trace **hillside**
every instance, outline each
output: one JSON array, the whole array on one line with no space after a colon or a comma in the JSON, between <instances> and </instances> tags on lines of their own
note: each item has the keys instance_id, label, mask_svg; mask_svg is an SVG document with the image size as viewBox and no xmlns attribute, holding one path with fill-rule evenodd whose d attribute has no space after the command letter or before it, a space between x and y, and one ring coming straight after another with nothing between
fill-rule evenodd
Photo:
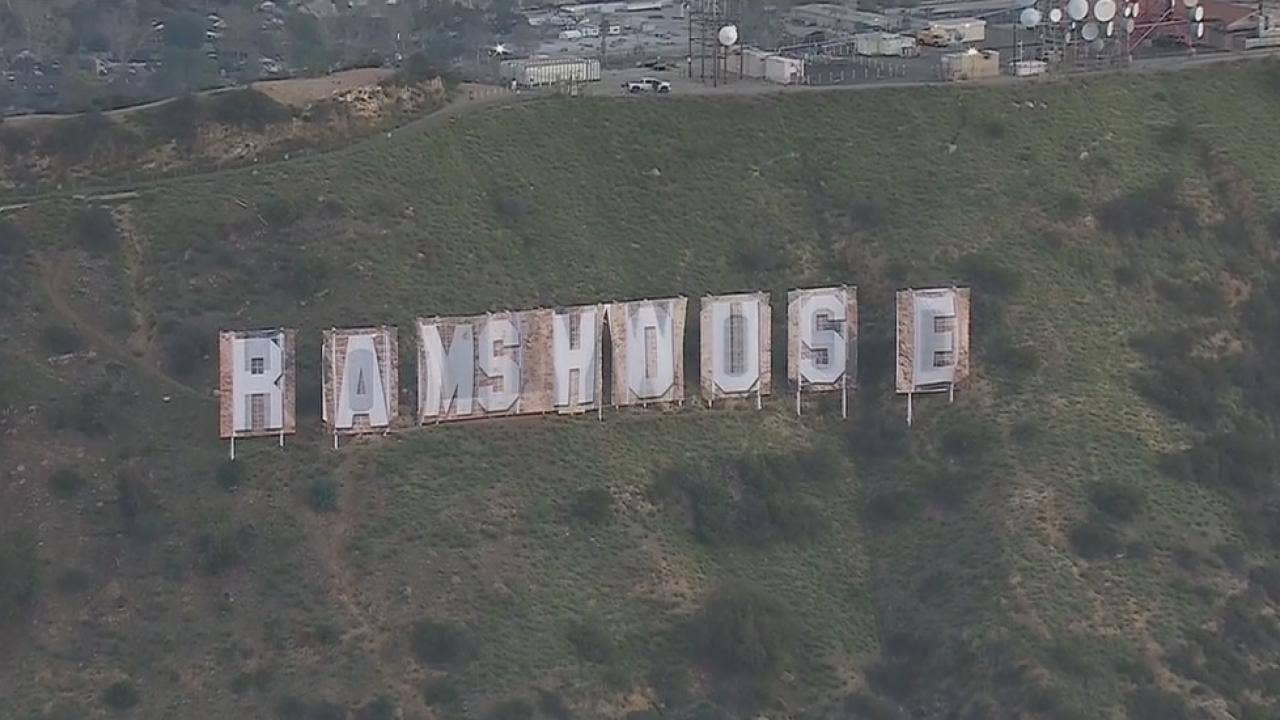
<instances>
[{"instance_id":1,"label":"hillside","mask_svg":"<svg viewBox=\"0 0 1280 720\"><path fill-rule=\"evenodd\" d=\"M1280 399L1269 363L1279 345L1277 238L1280 233L1280 67L1254 64L1175 74L1017 87L933 88L746 98L556 99L488 110L452 124L285 162L160 182L109 208L53 197L0 216L0 409L0 694L14 717L477 718L1273 718L1280 714L1280 445ZM331 448L317 418L321 327L395 322L408 359L414 316L746 289L771 290L777 318L788 288L836 282L858 284L862 314L860 387L847 422L831 404L796 419L784 395L755 409L670 408L414 429ZM214 330L281 324L300 328L300 433L286 444L243 442L232 465L216 435ZM950 282L974 287L975 377L949 407L940 397L919 401L911 430L891 389L893 289ZM412 361L404 361L401 387L414 388Z\"/></svg>"}]
</instances>

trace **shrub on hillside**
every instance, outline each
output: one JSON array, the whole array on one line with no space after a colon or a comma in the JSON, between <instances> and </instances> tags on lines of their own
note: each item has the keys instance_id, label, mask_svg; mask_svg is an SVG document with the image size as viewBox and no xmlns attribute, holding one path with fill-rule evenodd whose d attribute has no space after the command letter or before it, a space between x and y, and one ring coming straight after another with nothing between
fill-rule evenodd
<instances>
[{"instance_id":1,"label":"shrub on hillside","mask_svg":"<svg viewBox=\"0 0 1280 720\"><path fill-rule=\"evenodd\" d=\"M1086 560L1116 555L1121 550L1121 541L1115 529L1100 518L1090 517L1089 519L1072 527L1068 534L1069 541L1075 553Z\"/></svg>"},{"instance_id":2,"label":"shrub on hillside","mask_svg":"<svg viewBox=\"0 0 1280 720\"><path fill-rule=\"evenodd\" d=\"M486 715L487 720L531 720L534 716L534 706L525 698L509 698L494 705Z\"/></svg>"},{"instance_id":3,"label":"shrub on hillside","mask_svg":"<svg viewBox=\"0 0 1280 720\"><path fill-rule=\"evenodd\" d=\"M1265 426L1255 421L1241 420L1232 431L1219 433L1197 441L1187 450L1167 456L1163 463L1164 470L1174 477L1237 491L1253 497L1270 488L1280 462L1272 435Z\"/></svg>"},{"instance_id":4,"label":"shrub on hillside","mask_svg":"<svg viewBox=\"0 0 1280 720\"><path fill-rule=\"evenodd\" d=\"M95 206L77 211L72 218L77 240L83 248L96 253L108 253L117 249L121 243L121 236L111 212L105 207Z\"/></svg>"},{"instance_id":5,"label":"shrub on hillside","mask_svg":"<svg viewBox=\"0 0 1280 720\"><path fill-rule=\"evenodd\" d=\"M0 217L0 258L10 257L18 254L25 246L25 238L17 225L7 218Z\"/></svg>"},{"instance_id":6,"label":"shrub on hillside","mask_svg":"<svg viewBox=\"0 0 1280 720\"><path fill-rule=\"evenodd\" d=\"M1186 704L1178 695L1154 685L1147 685L1135 689L1128 694L1125 704L1130 720L1188 720L1191 716Z\"/></svg>"},{"instance_id":7,"label":"shrub on hillside","mask_svg":"<svg viewBox=\"0 0 1280 720\"><path fill-rule=\"evenodd\" d=\"M571 621L566 632L566 637L579 658L585 661L596 663L604 663L611 659L615 651L613 641L602 623L595 618L586 618Z\"/></svg>"},{"instance_id":8,"label":"shrub on hillside","mask_svg":"<svg viewBox=\"0 0 1280 720\"><path fill-rule=\"evenodd\" d=\"M54 355L64 355L80 351L83 347L83 340L79 333L73 328L62 324L52 324L44 327L41 332L41 343L46 351Z\"/></svg>"},{"instance_id":9,"label":"shrub on hillside","mask_svg":"<svg viewBox=\"0 0 1280 720\"><path fill-rule=\"evenodd\" d=\"M873 491L866 500L863 509L863 517L868 523L878 525L900 523L913 517L923 508L919 496L909 488L898 487Z\"/></svg>"},{"instance_id":10,"label":"shrub on hillside","mask_svg":"<svg viewBox=\"0 0 1280 720\"><path fill-rule=\"evenodd\" d=\"M313 511L320 513L334 512L338 509L339 493L339 486L337 482L328 478L322 478L313 481L308 490L308 502Z\"/></svg>"},{"instance_id":11,"label":"shrub on hillside","mask_svg":"<svg viewBox=\"0 0 1280 720\"><path fill-rule=\"evenodd\" d=\"M864 460L899 457L909 452L909 437L905 423L899 417L895 417L886 410L866 409L855 409L855 420L850 425L847 437L850 448L857 457Z\"/></svg>"},{"instance_id":12,"label":"shrub on hillside","mask_svg":"<svg viewBox=\"0 0 1280 720\"><path fill-rule=\"evenodd\" d=\"M1000 433L991 421L983 418L970 418L970 421L951 424L942 432L939 443L940 450L950 458L969 460L981 457L992 451L999 443Z\"/></svg>"},{"instance_id":13,"label":"shrub on hillside","mask_svg":"<svg viewBox=\"0 0 1280 720\"><path fill-rule=\"evenodd\" d=\"M809 537L824 530L824 520L816 504L797 489L797 482L816 479L825 481L834 470L823 465L831 461L827 458L759 454L744 456L726 468L726 463L690 464L669 469L660 474L654 484L655 496L686 511L692 533L698 541L708 545L747 543L761 545L783 540L793 541Z\"/></svg>"},{"instance_id":14,"label":"shrub on hillside","mask_svg":"<svg viewBox=\"0 0 1280 720\"><path fill-rule=\"evenodd\" d=\"M772 676L781 670L795 646L794 628L788 612L775 595L753 586L741 583L731 583L718 589L710 595L691 629L695 649L702 659L720 671L760 679Z\"/></svg>"},{"instance_id":15,"label":"shrub on hillside","mask_svg":"<svg viewBox=\"0 0 1280 720\"><path fill-rule=\"evenodd\" d=\"M84 479L73 467L63 467L50 474L49 485L52 493L56 496L64 499L68 499L74 496L84 484Z\"/></svg>"},{"instance_id":16,"label":"shrub on hillside","mask_svg":"<svg viewBox=\"0 0 1280 720\"><path fill-rule=\"evenodd\" d=\"M206 97L204 101L205 111L208 117L217 122L232 127L260 131L271 125L288 121L293 116L289 109L263 93L248 87L219 93Z\"/></svg>"},{"instance_id":17,"label":"shrub on hillside","mask_svg":"<svg viewBox=\"0 0 1280 720\"><path fill-rule=\"evenodd\" d=\"M1108 516L1117 520L1124 521L1131 520L1141 511L1144 499L1144 494L1140 489L1128 484L1111 481L1100 481L1091 485L1089 489L1089 499L1096 509Z\"/></svg>"},{"instance_id":18,"label":"shrub on hillside","mask_svg":"<svg viewBox=\"0 0 1280 720\"><path fill-rule=\"evenodd\" d=\"M117 505L126 534L133 539L144 541L151 541L161 533L163 522L163 514L157 497L143 482L126 471L116 478Z\"/></svg>"},{"instance_id":19,"label":"shrub on hillside","mask_svg":"<svg viewBox=\"0 0 1280 720\"><path fill-rule=\"evenodd\" d=\"M39 563L34 539L24 533L6 532L0 535L0 625L9 620L31 604L36 598L39 585Z\"/></svg>"},{"instance_id":20,"label":"shrub on hillside","mask_svg":"<svg viewBox=\"0 0 1280 720\"><path fill-rule=\"evenodd\" d=\"M595 486L578 490L572 499L571 511L574 517L585 522L596 524L601 524L611 519L613 514L612 497L608 490L602 487Z\"/></svg>"},{"instance_id":21,"label":"shrub on hillside","mask_svg":"<svg viewBox=\"0 0 1280 720\"><path fill-rule=\"evenodd\" d=\"M995 252L985 251L966 254L957 261L955 270L962 282L972 286L976 292L991 294L1002 297L1006 297L1015 293L1021 288L1022 279L1015 269L1004 261Z\"/></svg>"},{"instance_id":22,"label":"shrub on hillside","mask_svg":"<svg viewBox=\"0 0 1280 720\"><path fill-rule=\"evenodd\" d=\"M245 478L245 473L243 464L230 460L224 460L219 462L215 471L215 476L219 484L226 490L231 491L237 489L243 482Z\"/></svg>"},{"instance_id":23,"label":"shrub on hillside","mask_svg":"<svg viewBox=\"0 0 1280 720\"><path fill-rule=\"evenodd\" d=\"M473 643L466 629L462 626L453 622L424 619L413 624L409 636L410 650L417 659L428 665L452 665L464 661L474 650Z\"/></svg>"},{"instance_id":24,"label":"shrub on hillside","mask_svg":"<svg viewBox=\"0 0 1280 720\"><path fill-rule=\"evenodd\" d=\"M213 576L220 575L241 564L252 541L252 531L246 526L237 528L226 522L220 522L209 526L195 537L192 544L196 568L202 573Z\"/></svg>"},{"instance_id":25,"label":"shrub on hillside","mask_svg":"<svg viewBox=\"0 0 1280 720\"><path fill-rule=\"evenodd\" d=\"M136 687L131 681L121 680L110 685L103 690L101 697L104 704L112 710L121 711L133 708L140 702L140 695Z\"/></svg>"},{"instance_id":26,"label":"shrub on hillside","mask_svg":"<svg viewBox=\"0 0 1280 720\"><path fill-rule=\"evenodd\" d=\"M162 345L164 351L166 368L174 375L183 378L189 377L213 351L213 334L203 324L189 320L174 321L170 320L161 325Z\"/></svg>"},{"instance_id":27,"label":"shrub on hillside","mask_svg":"<svg viewBox=\"0 0 1280 720\"><path fill-rule=\"evenodd\" d=\"M354 715L354 720L395 720L398 716L398 711L396 705L391 699L384 696L375 699L366 703L357 710Z\"/></svg>"},{"instance_id":28,"label":"shrub on hillside","mask_svg":"<svg viewBox=\"0 0 1280 720\"><path fill-rule=\"evenodd\" d=\"M329 262L319 256L311 253L298 258L289 265L287 277L287 288L295 298L303 299L311 297L323 289L330 272Z\"/></svg>"},{"instance_id":29,"label":"shrub on hillside","mask_svg":"<svg viewBox=\"0 0 1280 720\"><path fill-rule=\"evenodd\" d=\"M538 710L544 716L553 720L570 720L574 716L563 696L557 692L537 687L538 703Z\"/></svg>"},{"instance_id":30,"label":"shrub on hillside","mask_svg":"<svg viewBox=\"0 0 1280 720\"><path fill-rule=\"evenodd\" d=\"M429 707L449 706L457 702L461 697L461 692L457 681L451 677L446 676L427 681L423 686L421 693L423 701Z\"/></svg>"},{"instance_id":31,"label":"shrub on hillside","mask_svg":"<svg viewBox=\"0 0 1280 720\"><path fill-rule=\"evenodd\" d=\"M755 276L773 273L784 269L789 266L790 261L785 249L781 244L768 242L761 240L748 240L737 249L736 261L740 270L747 274Z\"/></svg>"},{"instance_id":32,"label":"shrub on hillside","mask_svg":"<svg viewBox=\"0 0 1280 720\"><path fill-rule=\"evenodd\" d=\"M1104 230L1125 237L1139 237L1173 227L1193 229L1198 225L1194 209L1185 206L1177 197L1177 181L1167 178L1158 183L1131 191L1112 200L1097 209L1095 214Z\"/></svg>"}]
</instances>

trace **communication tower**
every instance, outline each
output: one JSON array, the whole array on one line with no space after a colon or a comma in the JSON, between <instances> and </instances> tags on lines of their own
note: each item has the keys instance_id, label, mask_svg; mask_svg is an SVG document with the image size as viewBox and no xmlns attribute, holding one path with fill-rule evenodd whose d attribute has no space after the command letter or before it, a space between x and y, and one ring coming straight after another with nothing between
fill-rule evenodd
<instances>
[{"instance_id":1,"label":"communication tower","mask_svg":"<svg viewBox=\"0 0 1280 720\"><path fill-rule=\"evenodd\" d=\"M689 49L687 60L687 73L689 78L717 85L728 80L729 75L727 66L730 49L737 44L740 15L741 0L689 0Z\"/></svg>"}]
</instances>

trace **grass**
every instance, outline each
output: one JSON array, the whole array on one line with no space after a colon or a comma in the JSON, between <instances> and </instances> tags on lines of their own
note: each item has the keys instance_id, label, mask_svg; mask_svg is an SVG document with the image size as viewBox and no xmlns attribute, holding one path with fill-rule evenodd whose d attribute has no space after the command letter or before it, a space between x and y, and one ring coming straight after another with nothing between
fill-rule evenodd
<instances>
[{"instance_id":1,"label":"grass","mask_svg":"<svg viewBox=\"0 0 1280 720\"><path fill-rule=\"evenodd\" d=\"M83 607L76 593L35 593L24 584L4 596L23 623L0 671L11 679L14 712L34 712L58 703L91 702L104 679L127 675L142 692L132 713L159 718L179 696L220 716L379 708L387 696L406 716L532 714L550 687L578 717L622 717L631 697L652 697L678 715L705 704L735 715L891 713L895 706L1056 717L1176 713L1205 701L1154 677L1205 626L1268 627L1278 550L1250 528L1234 488L1177 478L1163 471L1166 456L1222 428L1177 417L1168 396L1140 392L1163 362L1129 341L1157 329L1252 342L1241 306L1211 292L1214 283L1262 292L1274 272L1268 253L1220 238L1221 214L1247 215L1246 229L1266 227L1280 196L1273 150L1260 140L1280 131L1272 66L1219 67L1172 76L1113 77L1042 87L878 91L627 103L595 98L534 102L470 117L432 133L402 134L324 156L150 185L138 198L113 208L113 242L87 242L85 219L72 201L49 200L5 217L35 260L5 276L5 448L25 467L75 467L89 482L51 504L45 480L11 485L18 528L62 567L109 568L84 588L120 583L126 611L87 610L74 634L47 630ZM777 317L787 288L857 283L862 314L859 387L841 421L838 400L816 398L795 418L785 391L762 410L680 408L432 427L347 442L336 454L318 426L319 330L335 323L410 323L417 316L751 288L771 291ZM271 440L239 443L234 467L215 435L214 360L184 329L286 325L299 328L300 432L281 449ZM907 285L967 282L975 286L975 376L952 404L919 398L914 425L891 392L892 291ZM655 496L654 485L670 467L703 468L735 528L777 527L764 541L704 542L691 522L689 493ZM1215 376L1214 412L1233 419L1253 402L1230 370ZM43 328L76 327L86 350L50 365ZM77 281L53 289L85 323L71 322L49 303L42 268L67 263ZM1265 631L1224 652L1248 653L1251 668L1280 663ZM1235 689L1215 669L1197 683L1202 696L1235 702ZM1157 194L1166 212L1137 228L1123 210ZM739 616L717 588L750 587L756 601ZM762 458L822 458L762 474L749 464ZM1201 152L1168 152L1171 123ZM170 369L193 391L178 393L148 370ZM740 668L762 667L781 682L744 682ZM1259 689L1248 697L1265 714L1278 700ZM413 387L410 343L402 357L403 387ZM237 682L235 672L260 671L271 683ZM171 669L206 667L199 684ZM780 644L752 645L756 626Z\"/></svg>"}]
</instances>

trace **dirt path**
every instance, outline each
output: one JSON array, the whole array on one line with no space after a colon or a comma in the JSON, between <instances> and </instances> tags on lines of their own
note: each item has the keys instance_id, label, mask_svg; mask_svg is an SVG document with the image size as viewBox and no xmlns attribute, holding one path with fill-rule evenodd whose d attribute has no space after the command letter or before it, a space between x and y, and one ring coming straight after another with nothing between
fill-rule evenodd
<instances>
[{"instance_id":1,"label":"dirt path","mask_svg":"<svg viewBox=\"0 0 1280 720\"><path fill-rule=\"evenodd\" d=\"M128 365L176 393L196 399L207 401L212 400L207 395L166 374L163 370L135 357L124 344L116 340L85 319L69 302L64 280L69 264L68 259L64 258L51 263L42 263L39 280L53 311L83 336L100 352Z\"/></svg>"}]
</instances>

